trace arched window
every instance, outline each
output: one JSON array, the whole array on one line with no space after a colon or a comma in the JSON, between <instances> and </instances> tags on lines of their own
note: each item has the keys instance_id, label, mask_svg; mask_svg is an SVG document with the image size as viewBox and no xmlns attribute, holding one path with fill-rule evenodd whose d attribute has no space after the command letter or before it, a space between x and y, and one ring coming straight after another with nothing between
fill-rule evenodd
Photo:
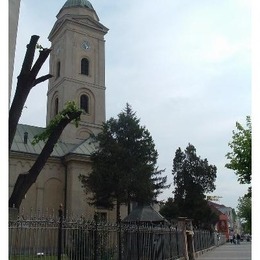
<instances>
[{"instance_id":1,"label":"arched window","mask_svg":"<svg viewBox=\"0 0 260 260\"><path fill-rule=\"evenodd\" d=\"M89 75L89 63L88 59L84 58L81 60L81 74L88 75Z\"/></svg>"},{"instance_id":2,"label":"arched window","mask_svg":"<svg viewBox=\"0 0 260 260\"><path fill-rule=\"evenodd\" d=\"M59 108L58 103L59 105L59 101L58 98L55 98L54 111L54 113L55 117L57 115L59 110L58 111Z\"/></svg>"},{"instance_id":3,"label":"arched window","mask_svg":"<svg viewBox=\"0 0 260 260\"><path fill-rule=\"evenodd\" d=\"M86 95L84 94L80 96L80 108L82 109L87 113L89 113L89 97Z\"/></svg>"},{"instance_id":4,"label":"arched window","mask_svg":"<svg viewBox=\"0 0 260 260\"><path fill-rule=\"evenodd\" d=\"M60 67L61 65L59 60L57 63L57 68L56 68L57 70L56 73L57 71L56 78L60 77Z\"/></svg>"}]
</instances>

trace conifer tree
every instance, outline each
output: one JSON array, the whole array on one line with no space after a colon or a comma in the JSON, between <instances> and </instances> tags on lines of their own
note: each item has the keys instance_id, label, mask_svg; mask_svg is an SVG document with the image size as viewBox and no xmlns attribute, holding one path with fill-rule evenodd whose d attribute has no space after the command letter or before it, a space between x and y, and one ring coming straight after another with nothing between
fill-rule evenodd
<instances>
[{"instance_id":1,"label":"conifer tree","mask_svg":"<svg viewBox=\"0 0 260 260\"><path fill-rule=\"evenodd\" d=\"M196 149L193 145L189 144L183 153L180 147L176 150L175 157L173 161L173 168L172 173L174 177L174 183L175 187L174 194L174 202L178 212L178 216L184 216L193 219L196 224L198 225L203 222L208 222L211 218L215 220L215 218L207 204L207 202L205 199L205 193L211 192L215 190L215 184L217 168L213 165L209 165L207 159L201 159L196 153Z\"/></svg>"},{"instance_id":2,"label":"conifer tree","mask_svg":"<svg viewBox=\"0 0 260 260\"><path fill-rule=\"evenodd\" d=\"M132 110L129 104L127 104L125 110L118 115L118 119L111 118L103 124L103 131L92 139L98 146L97 150L91 155L92 165L92 171L88 176L82 175L79 176L86 193L94 205L113 208L116 203L117 215L117 220L120 221L120 205L125 203L129 205L131 201L142 203L149 203L156 199L157 195L166 187L166 177L161 176L163 170L159 170L156 166L158 155L152 138L148 130L144 127L140 125L140 121Z\"/></svg>"}]
</instances>

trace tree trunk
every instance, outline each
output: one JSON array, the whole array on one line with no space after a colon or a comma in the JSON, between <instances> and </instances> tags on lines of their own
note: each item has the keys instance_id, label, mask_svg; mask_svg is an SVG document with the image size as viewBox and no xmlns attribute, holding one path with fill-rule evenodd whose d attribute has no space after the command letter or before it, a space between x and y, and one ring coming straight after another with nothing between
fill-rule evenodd
<instances>
[{"instance_id":1,"label":"tree trunk","mask_svg":"<svg viewBox=\"0 0 260 260\"><path fill-rule=\"evenodd\" d=\"M61 120L53 130L49 138L37 159L29 171L25 173L19 175L15 184L14 189L11 196L9 200L9 207L19 208L24 197L27 192L32 185L36 180L42 169L47 161L53 150L54 146L57 142L63 130L72 120L77 118L81 115L81 111L77 112L68 112L66 117Z\"/></svg>"},{"instance_id":2,"label":"tree trunk","mask_svg":"<svg viewBox=\"0 0 260 260\"><path fill-rule=\"evenodd\" d=\"M43 64L46 60L50 53L51 49L44 49L40 50L40 54L33 67L32 66L33 61L35 52L36 45L39 38L36 34L31 37L30 43L27 45L27 49L26 53L20 74L18 77L18 80L16 90L9 113L9 149L10 151L15 134L18 122L21 116L22 112L24 106L31 89L36 85L52 77L53 76L49 74L36 79L37 75Z\"/></svg>"}]
</instances>

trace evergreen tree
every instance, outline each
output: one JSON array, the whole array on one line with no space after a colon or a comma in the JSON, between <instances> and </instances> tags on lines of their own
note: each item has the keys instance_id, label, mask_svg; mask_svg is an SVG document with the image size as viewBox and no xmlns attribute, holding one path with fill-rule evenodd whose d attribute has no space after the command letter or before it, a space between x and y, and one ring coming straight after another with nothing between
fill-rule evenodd
<instances>
[{"instance_id":1,"label":"evergreen tree","mask_svg":"<svg viewBox=\"0 0 260 260\"><path fill-rule=\"evenodd\" d=\"M98 146L97 150L91 155L92 165L92 171L88 176L82 175L79 176L85 190L94 205L112 208L116 202L117 214L117 220L120 220L120 205L124 203L130 205L130 201L135 201L139 203L149 203L156 199L157 195L162 192L162 189L166 188L166 177L161 176L163 170L158 170L156 166L158 154L151 136L148 130L144 127L140 125L140 121L132 110L129 104L127 104L125 110L118 115L118 119L111 118L103 124L103 129L93 140Z\"/></svg>"},{"instance_id":2,"label":"evergreen tree","mask_svg":"<svg viewBox=\"0 0 260 260\"><path fill-rule=\"evenodd\" d=\"M217 167L213 165L209 165L207 159L202 159L198 156L197 156L195 147L193 145L189 144L184 152L179 148L176 150L175 157L173 161L173 168L172 173L174 177L174 183L175 187L174 194L174 200L175 206L178 211L178 215L186 217L193 219L196 225L201 225L201 223L205 223L211 221L215 221L215 215L211 211L205 199L205 193L211 192L215 190L215 184Z\"/></svg>"},{"instance_id":3,"label":"evergreen tree","mask_svg":"<svg viewBox=\"0 0 260 260\"><path fill-rule=\"evenodd\" d=\"M163 206L162 206L160 210L160 214L166 218L167 220L171 221L178 218L179 217L178 212L177 204L174 201L174 199L169 197Z\"/></svg>"}]
</instances>

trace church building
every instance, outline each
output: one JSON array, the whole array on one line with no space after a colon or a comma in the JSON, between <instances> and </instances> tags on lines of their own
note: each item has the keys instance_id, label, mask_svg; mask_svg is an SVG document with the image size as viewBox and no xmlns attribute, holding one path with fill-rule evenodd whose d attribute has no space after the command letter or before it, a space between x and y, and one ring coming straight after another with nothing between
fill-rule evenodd
<instances>
[{"instance_id":1,"label":"church building","mask_svg":"<svg viewBox=\"0 0 260 260\"><path fill-rule=\"evenodd\" d=\"M89 205L78 177L81 174L87 175L91 170L90 154L94 151L95 147L90 141L90 134L96 134L101 130L102 124L105 120L105 36L108 30L99 20L98 15L89 1L85 0L67 0L58 13L56 21L48 37L51 43L51 50L49 64L49 73L53 75L48 84L46 125L50 122L58 112L63 109L67 101L74 101L84 110L78 128L71 124L67 125L46 164L35 182L26 195L21 204L20 211L29 215L31 210L43 212L58 211L60 203L68 214L79 215L83 214L92 219L95 213L110 221L116 220L115 212L100 208L95 208ZM9 197L19 174L29 170L44 146L43 141L33 146L31 142L34 136L42 132L45 128L29 125L19 124L16 133L9 156ZM122 218L126 216L126 209L122 207Z\"/></svg>"}]
</instances>

